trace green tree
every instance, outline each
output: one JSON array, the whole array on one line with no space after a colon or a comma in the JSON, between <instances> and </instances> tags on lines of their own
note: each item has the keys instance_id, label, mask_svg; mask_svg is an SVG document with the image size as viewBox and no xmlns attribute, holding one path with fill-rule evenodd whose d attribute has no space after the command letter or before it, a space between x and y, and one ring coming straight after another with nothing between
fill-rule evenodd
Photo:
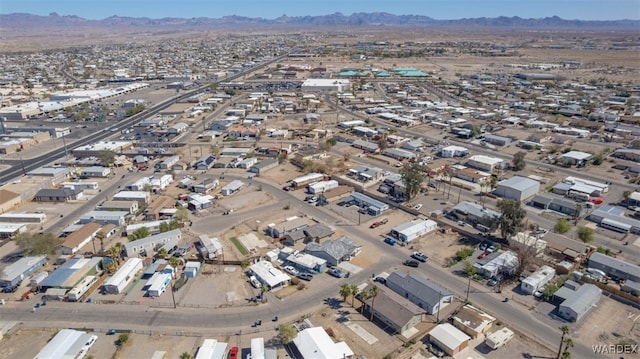
<instances>
[{"instance_id":1,"label":"green tree","mask_svg":"<svg viewBox=\"0 0 640 359\"><path fill-rule=\"evenodd\" d=\"M162 258L166 258L167 254L168 256L168 252L165 248L161 248L158 252L158 256Z\"/></svg>"},{"instance_id":2,"label":"green tree","mask_svg":"<svg viewBox=\"0 0 640 359\"><path fill-rule=\"evenodd\" d=\"M473 137L475 137L479 136L482 132L480 127L476 125L475 125L471 127L471 133Z\"/></svg>"},{"instance_id":3,"label":"green tree","mask_svg":"<svg viewBox=\"0 0 640 359\"><path fill-rule=\"evenodd\" d=\"M403 167L400 171L402 178L403 183L405 186L408 199L413 199L419 192L422 186L425 176L425 170L424 166L417 163L413 163Z\"/></svg>"},{"instance_id":4,"label":"green tree","mask_svg":"<svg viewBox=\"0 0 640 359\"><path fill-rule=\"evenodd\" d=\"M591 162L592 164L597 166L602 164L603 162L603 156L599 154L597 155L595 155L591 160Z\"/></svg>"},{"instance_id":5,"label":"green tree","mask_svg":"<svg viewBox=\"0 0 640 359\"><path fill-rule=\"evenodd\" d=\"M595 230L589 227L580 226L577 230L577 235L579 239L586 243L592 242L594 239Z\"/></svg>"},{"instance_id":6,"label":"green tree","mask_svg":"<svg viewBox=\"0 0 640 359\"><path fill-rule=\"evenodd\" d=\"M292 326L288 324L282 324L278 329L279 336L282 343L285 344L289 344L297 335L297 330Z\"/></svg>"},{"instance_id":7,"label":"green tree","mask_svg":"<svg viewBox=\"0 0 640 359\"><path fill-rule=\"evenodd\" d=\"M129 335L125 333L124 334L120 334L118 338L117 343L118 346L122 346L128 342L129 340Z\"/></svg>"},{"instance_id":8,"label":"green tree","mask_svg":"<svg viewBox=\"0 0 640 359\"><path fill-rule=\"evenodd\" d=\"M97 157L102 165L105 166L109 166L114 163L116 154L114 151L108 150L102 150L98 152Z\"/></svg>"},{"instance_id":9,"label":"green tree","mask_svg":"<svg viewBox=\"0 0 640 359\"><path fill-rule=\"evenodd\" d=\"M183 223L189 220L189 212L186 208L182 207L178 207L175 215L177 220Z\"/></svg>"},{"instance_id":10,"label":"green tree","mask_svg":"<svg viewBox=\"0 0 640 359\"><path fill-rule=\"evenodd\" d=\"M169 224L166 222L161 222L159 226L159 231L162 233L169 231Z\"/></svg>"},{"instance_id":11,"label":"green tree","mask_svg":"<svg viewBox=\"0 0 640 359\"><path fill-rule=\"evenodd\" d=\"M102 231L97 232L95 236L95 238L99 240L100 244L100 253L103 253L104 251L104 240L106 237L106 233L101 230Z\"/></svg>"},{"instance_id":12,"label":"green tree","mask_svg":"<svg viewBox=\"0 0 640 359\"><path fill-rule=\"evenodd\" d=\"M143 191L147 192L151 192L153 188L154 187L150 184L148 183L143 186Z\"/></svg>"},{"instance_id":13,"label":"green tree","mask_svg":"<svg viewBox=\"0 0 640 359\"><path fill-rule=\"evenodd\" d=\"M369 294L372 300L371 304L370 317L370 321L373 321L374 311L374 305L375 299L380 292L380 288L375 285L370 289Z\"/></svg>"},{"instance_id":14,"label":"green tree","mask_svg":"<svg viewBox=\"0 0 640 359\"><path fill-rule=\"evenodd\" d=\"M567 232L571 229L571 224L565 219L558 219L554 227L554 232L558 233L563 234Z\"/></svg>"},{"instance_id":15,"label":"green tree","mask_svg":"<svg viewBox=\"0 0 640 359\"><path fill-rule=\"evenodd\" d=\"M179 358L182 359L191 359L195 358L191 354L187 352L183 352L180 356Z\"/></svg>"},{"instance_id":16,"label":"green tree","mask_svg":"<svg viewBox=\"0 0 640 359\"><path fill-rule=\"evenodd\" d=\"M55 248L63 243L63 239L57 237L52 233L39 233L35 234L24 232L17 235L15 239L16 243L20 249L25 251L26 254L31 255L50 255L55 253Z\"/></svg>"},{"instance_id":17,"label":"green tree","mask_svg":"<svg viewBox=\"0 0 640 359\"><path fill-rule=\"evenodd\" d=\"M179 266L180 262L180 260L176 257L172 257L169 259L169 263L173 268L177 268Z\"/></svg>"},{"instance_id":18,"label":"green tree","mask_svg":"<svg viewBox=\"0 0 640 359\"><path fill-rule=\"evenodd\" d=\"M475 275L476 273L476 268L475 268L473 263L468 260L465 260L463 264L463 272L464 272L466 276L471 277Z\"/></svg>"},{"instance_id":19,"label":"green tree","mask_svg":"<svg viewBox=\"0 0 640 359\"><path fill-rule=\"evenodd\" d=\"M501 216L499 220L499 224L502 238L506 239L510 236L513 236L521 230L523 226L523 221L526 216L526 211L521 208L521 204L518 200L506 199L497 201L497 207L501 212Z\"/></svg>"},{"instance_id":20,"label":"green tree","mask_svg":"<svg viewBox=\"0 0 640 359\"><path fill-rule=\"evenodd\" d=\"M547 301L550 301L553 296L554 293L559 289L556 285L552 284L547 284L545 287L545 288L542 293L542 297Z\"/></svg>"},{"instance_id":21,"label":"green tree","mask_svg":"<svg viewBox=\"0 0 640 359\"><path fill-rule=\"evenodd\" d=\"M149 230L145 227L141 227L128 236L129 241L133 241L148 237L150 233L149 234Z\"/></svg>"},{"instance_id":22,"label":"green tree","mask_svg":"<svg viewBox=\"0 0 640 359\"><path fill-rule=\"evenodd\" d=\"M632 191L628 190L626 190L623 192L623 196L625 204L629 204L628 203L629 198L632 193Z\"/></svg>"},{"instance_id":23,"label":"green tree","mask_svg":"<svg viewBox=\"0 0 640 359\"><path fill-rule=\"evenodd\" d=\"M522 151L518 151L520 152L515 153L513 157L512 166L515 171L519 171L523 170L526 166L525 158L526 154L526 152Z\"/></svg>"},{"instance_id":24,"label":"green tree","mask_svg":"<svg viewBox=\"0 0 640 359\"><path fill-rule=\"evenodd\" d=\"M266 302L266 298L265 295L268 291L269 290L267 286L263 284L263 285L260 286L261 294L261 299L262 303L264 303Z\"/></svg>"}]
</instances>

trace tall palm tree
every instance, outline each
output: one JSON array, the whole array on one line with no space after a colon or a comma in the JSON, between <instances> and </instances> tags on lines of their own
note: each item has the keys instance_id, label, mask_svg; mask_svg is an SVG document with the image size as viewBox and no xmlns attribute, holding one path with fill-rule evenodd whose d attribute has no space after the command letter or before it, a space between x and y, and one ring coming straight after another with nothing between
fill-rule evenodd
<instances>
[{"instance_id":1,"label":"tall palm tree","mask_svg":"<svg viewBox=\"0 0 640 359\"><path fill-rule=\"evenodd\" d=\"M366 304L366 301L370 296L369 292L366 290L361 290L359 294L359 298L362 304L361 308L362 312L360 313L364 314L364 308Z\"/></svg>"},{"instance_id":2,"label":"tall palm tree","mask_svg":"<svg viewBox=\"0 0 640 359\"><path fill-rule=\"evenodd\" d=\"M562 332L561 340L560 343L556 358L559 359L561 355L564 342L565 342L565 337L569 332L569 327L566 325L564 325L559 328Z\"/></svg>"},{"instance_id":3,"label":"tall palm tree","mask_svg":"<svg viewBox=\"0 0 640 359\"><path fill-rule=\"evenodd\" d=\"M102 231L98 231L94 237L100 241L100 253L103 253L104 251L104 239L106 238L106 234Z\"/></svg>"},{"instance_id":4,"label":"tall palm tree","mask_svg":"<svg viewBox=\"0 0 640 359\"><path fill-rule=\"evenodd\" d=\"M358 288L356 285L352 284L350 284L351 294L351 303L352 309L354 306L354 300L358 292Z\"/></svg>"},{"instance_id":5,"label":"tall palm tree","mask_svg":"<svg viewBox=\"0 0 640 359\"><path fill-rule=\"evenodd\" d=\"M380 293L380 289L375 285L370 289L370 296L372 300L371 305L370 321L373 321L374 305L375 300L376 296Z\"/></svg>"},{"instance_id":6,"label":"tall palm tree","mask_svg":"<svg viewBox=\"0 0 640 359\"><path fill-rule=\"evenodd\" d=\"M261 299L262 303L265 303L266 301L265 293L268 292L268 287L265 285L261 285L260 290L261 288Z\"/></svg>"},{"instance_id":7,"label":"tall palm tree","mask_svg":"<svg viewBox=\"0 0 640 359\"><path fill-rule=\"evenodd\" d=\"M348 296L351 295L351 285L345 283L340 287L339 294L343 299L343 302L346 302Z\"/></svg>"}]
</instances>

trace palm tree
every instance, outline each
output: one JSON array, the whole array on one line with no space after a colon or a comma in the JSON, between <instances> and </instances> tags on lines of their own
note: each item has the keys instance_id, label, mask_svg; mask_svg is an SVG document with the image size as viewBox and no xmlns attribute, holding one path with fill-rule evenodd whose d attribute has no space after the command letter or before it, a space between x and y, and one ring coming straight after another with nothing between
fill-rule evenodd
<instances>
[{"instance_id":1,"label":"palm tree","mask_svg":"<svg viewBox=\"0 0 640 359\"><path fill-rule=\"evenodd\" d=\"M571 357L571 353L569 352L569 348L573 348L574 347L574 343L572 339L573 338L566 338L565 341L565 347L563 352L561 355L563 359L568 359Z\"/></svg>"},{"instance_id":2,"label":"palm tree","mask_svg":"<svg viewBox=\"0 0 640 359\"><path fill-rule=\"evenodd\" d=\"M350 285L351 295L351 303L352 309L354 306L354 300L358 292L358 288L356 285L352 284Z\"/></svg>"},{"instance_id":3,"label":"palm tree","mask_svg":"<svg viewBox=\"0 0 640 359\"><path fill-rule=\"evenodd\" d=\"M106 234L102 231L98 231L94 237L100 241L100 253L103 253L104 251L104 239L106 238ZM95 252L95 249L94 250Z\"/></svg>"},{"instance_id":4,"label":"palm tree","mask_svg":"<svg viewBox=\"0 0 640 359\"><path fill-rule=\"evenodd\" d=\"M371 306L370 321L373 321L374 306L375 298L380 292L380 290L375 284L370 290L370 296L372 300Z\"/></svg>"},{"instance_id":5,"label":"palm tree","mask_svg":"<svg viewBox=\"0 0 640 359\"><path fill-rule=\"evenodd\" d=\"M346 302L347 297L350 295L351 295L351 285L345 283L340 287L339 294L343 299L343 302Z\"/></svg>"},{"instance_id":6,"label":"palm tree","mask_svg":"<svg viewBox=\"0 0 640 359\"><path fill-rule=\"evenodd\" d=\"M268 287L264 285L261 285L260 290L261 288L261 300L263 304L266 300L265 293L268 292Z\"/></svg>"},{"instance_id":7,"label":"palm tree","mask_svg":"<svg viewBox=\"0 0 640 359\"><path fill-rule=\"evenodd\" d=\"M561 340L560 343L556 358L559 359L561 355L562 351L562 348L565 341L565 337L569 332L569 328L567 325L563 325L563 326L559 328L562 332Z\"/></svg>"},{"instance_id":8,"label":"palm tree","mask_svg":"<svg viewBox=\"0 0 640 359\"><path fill-rule=\"evenodd\" d=\"M109 247L109 249L107 252L109 257L114 261L119 262L118 257L119 259L120 253L120 251L116 244L116 246Z\"/></svg>"},{"instance_id":9,"label":"palm tree","mask_svg":"<svg viewBox=\"0 0 640 359\"><path fill-rule=\"evenodd\" d=\"M370 296L369 292L365 290L361 290L359 294L359 298L362 304L361 310L362 308L362 314L364 314L364 306L366 305L366 301Z\"/></svg>"}]
</instances>

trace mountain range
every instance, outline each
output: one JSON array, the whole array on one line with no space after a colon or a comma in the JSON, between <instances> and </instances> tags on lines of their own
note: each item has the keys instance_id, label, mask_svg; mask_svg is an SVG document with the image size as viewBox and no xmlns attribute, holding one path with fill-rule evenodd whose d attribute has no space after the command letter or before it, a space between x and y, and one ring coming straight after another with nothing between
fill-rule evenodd
<instances>
[{"instance_id":1,"label":"mountain range","mask_svg":"<svg viewBox=\"0 0 640 359\"><path fill-rule=\"evenodd\" d=\"M163 18L159 19L113 16L98 20L91 20L72 15L61 16L55 13L44 16L22 13L0 14L0 27L7 29L22 29L26 28L39 29L60 27L137 28L196 28L250 26L255 27L332 27L336 26L353 27L368 27L377 26L400 27L442 27L507 28L558 29L617 29L638 30L640 26L640 20L610 20L604 21L582 20L569 20L560 18L556 16L541 18L500 17L488 18L484 17L449 20L438 20L424 15L396 15L382 12L368 13L355 13L348 16L338 12L333 14L316 16L288 16L284 15L274 19L257 18L232 15L218 18L199 17L189 18Z\"/></svg>"}]
</instances>

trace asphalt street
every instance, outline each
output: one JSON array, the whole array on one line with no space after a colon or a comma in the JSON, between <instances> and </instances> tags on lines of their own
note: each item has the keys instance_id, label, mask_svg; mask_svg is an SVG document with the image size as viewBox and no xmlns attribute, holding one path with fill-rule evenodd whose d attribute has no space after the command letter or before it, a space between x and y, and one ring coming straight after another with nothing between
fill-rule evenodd
<instances>
[{"instance_id":1,"label":"asphalt street","mask_svg":"<svg viewBox=\"0 0 640 359\"><path fill-rule=\"evenodd\" d=\"M0 308L0 315L5 320L22 322L24 326L33 327L70 326L106 329L110 328L139 330L143 331L158 330L171 332L199 330L222 335L232 335L239 332L266 331L274 329L276 324L269 320L277 314L283 322L294 320L306 313L311 313L324 304L326 298L338 298L338 288L343 283L360 284L370 279L373 274L400 268L401 261L409 257L409 249L400 247L390 247L379 239L356 225L344 225L339 228L348 236L369 246L375 246L387 255L365 270L346 279L336 279L327 275L327 280L313 280L307 291L279 300L269 294L267 304L237 308L204 309L188 308L155 308L135 305L113 304L67 303L52 302L35 312L31 312L32 303L10 302ZM564 324L532 313L525 307L513 302L503 303L500 295L488 290L483 286L472 282L470 299L475 305L497 316L504 324L521 332L553 349L557 344L560 332L557 328ZM260 178L254 178L253 181L259 182L264 190L274 194L280 201L271 206L283 205L284 201L301 204L295 208L322 222L333 225L343 220L325 207L315 207L299 201L291 194ZM465 298L468 280L454 275L447 269L427 263L419 268L408 270L419 273L448 289L459 298ZM218 216L227 228L248 220L264 209L256 208L245 212L241 211L228 216ZM573 352L578 357L585 358L593 355L590 349L577 342ZM249 325L260 318L264 325L257 329ZM212 218L210 222L217 232L222 230ZM225 178L244 178L226 173ZM366 255L366 250L360 255Z\"/></svg>"}]
</instances>

